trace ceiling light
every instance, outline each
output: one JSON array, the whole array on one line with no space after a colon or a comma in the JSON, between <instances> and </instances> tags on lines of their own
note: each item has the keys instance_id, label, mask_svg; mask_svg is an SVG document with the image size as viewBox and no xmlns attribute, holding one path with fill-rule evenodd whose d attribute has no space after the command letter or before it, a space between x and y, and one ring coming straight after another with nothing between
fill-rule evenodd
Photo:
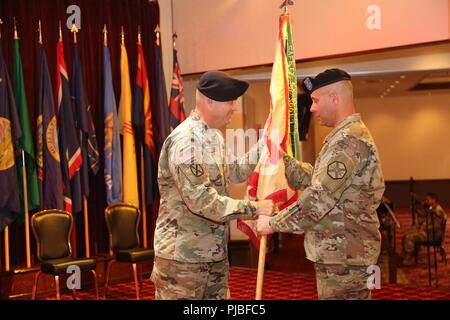
<instances>
[{"instance_id":1,"label":"ceiling light","mask_svg":"<svg viewBox=\"0 0 450 320\"><path fill-rule=\"evenodd\" d=\"M401 79L405 79L407 77L405 75L401 75L400 78Z\"/></svg>"}]
</instances>

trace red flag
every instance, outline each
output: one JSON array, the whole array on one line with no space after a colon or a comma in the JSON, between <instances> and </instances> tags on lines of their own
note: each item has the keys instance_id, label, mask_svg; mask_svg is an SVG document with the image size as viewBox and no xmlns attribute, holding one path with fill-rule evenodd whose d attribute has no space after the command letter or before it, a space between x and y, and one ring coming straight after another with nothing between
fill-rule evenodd
<instances>
[{"instance_id":1,"label":"red flag","mask_svg":"<svg viewBox=\"0 0 450 320\"><path fill-rule=\"evenodd\" d=\"M170 127L171 131L182 122L186 119L184 108L184 102L183 81L181 76L181 72L177 56L177 51L174 47L173 52L173 74L171 92L169 105L170 113Z\"/></svg>"},{"instance_id":2,"label":"red flag","mask_svg":"<svg viewBox=\"0 0 450 320\"><path fill-rule=\"evenodd\" d=\"M57 45L57 75L56 79L57 89L57 100L59 135L59 142L61 161L61 169L63 174L64 196L64 206L66 211L76 213L82 211L82 202L81 187L80 170L83 160L75 123L72 100L69 88L69 80L64 55L63 43L61 39Z\"/></svg>"},{"instance_id":3,"label":"red flag","mask_svg":"<svg viewBox=\"0 0 450 320\"><path fill-rule=\"evenodd\" d=\"M292 155L299 150L298 139L291 139L291 128L297 128L297 118L296 114L297 102L297 91L295 65L289 14L280 16L275 60L273 66L270 86L271 102L271 110L265 126L264 137L266 144L263 148L257 165L249 181L247 195L250 200L262 200L266 199L273 200L280 211L298 200L298 192L290 187L285 177L285 169L280 150ZM259 249L259 239L256 234L253 220L237 220L238 228L249 236L255 246ZM291 117L292 113L296 117Z\"/></svg>"}]
</instances>

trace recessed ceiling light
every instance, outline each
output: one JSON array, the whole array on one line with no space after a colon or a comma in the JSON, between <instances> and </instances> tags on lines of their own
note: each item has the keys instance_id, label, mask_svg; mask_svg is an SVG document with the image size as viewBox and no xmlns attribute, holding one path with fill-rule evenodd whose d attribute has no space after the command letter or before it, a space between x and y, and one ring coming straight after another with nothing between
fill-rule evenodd
<instances>
[{"instance_id":1,"label":"recessed ceiling light","mask_svg":"<svg viewBox=\"0 0 450 320\"><path fill-rule=\"evenodd\" d=\"M398 80L396 80L395 83L398 84L401 82Z\"/></svg>"},{"instance_id":2,"label":"recessed ceiling light","mask_svg":"<svg viewBox=\"0 0 450 320\"><path fill-rule=\"evenodd\" d=\"M390 85L390 88L395 88L395 85Z\"/></svg>"},{"instance_id":3,"label":"recessed ceiling light","mask_svg":"<svg viewBox=\"0 0 450 320\"><path fill-rule=\"evenodd\" d=\"M389 87L387 90L386 88L386 92L390 92L391 90Z\"/></svg>"},{"instance_id":4,"label":"recessed ceiling light","mask_svg":"<svg viewBox=\"0 0 450 320\"><path fill-rule=\"evenodd\" d=\"M405 75L401 75L400 78L401 79L405 79L407 77Z\"/></svg>"}]
</instances>

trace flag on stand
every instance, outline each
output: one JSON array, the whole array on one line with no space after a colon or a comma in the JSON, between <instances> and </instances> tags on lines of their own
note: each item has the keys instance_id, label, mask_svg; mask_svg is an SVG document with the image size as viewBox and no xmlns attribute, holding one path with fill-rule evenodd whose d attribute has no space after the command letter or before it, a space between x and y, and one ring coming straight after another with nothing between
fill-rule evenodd
<instances>
[{"instance_id":1,"label":"flag on stand","mask_svg":"<svg viewBox=\"0 0 450 320\"><path fill-rule=\"evenodd\" d=\"M122 127L123 141L123 201L136 206L139 207L139 198L137 172L136 155L134 132L132 124L132 105L128 58L126 48L124 42L121 45L121 57L120 61L121 79L121 94L119 107L119 111L122 115L123 123L121 123Z\"/></svg>"},{"instance_id":2,"label":"flag on stand","mask_svg":"<svg viewBox=\"0 0 450 320\"><path fill-rule=\"evenodd\" d=\"M173 52L173 73L171 90L169 106L170 112L170 129L171 131L176 128L179 124L185 120L186 118L184 107L184 102L183 81L181 76L181 72L177 56L177 51L174 47Z\"/></svg>"},{"instance_id":3,"label":"flag on stand","mask_svg":"<svg viewBox=\"0 0 450 320\"><path fill-rule=\"evenodd\" d=\"M20 124L11 83L3 55L2 43L0 38L0 191L0 231L2 230L14 221L20 213L21 209L19 193L19 188L14 148L19 145L19 140L22 136L22 130Z\"/></svg>"},{"instance_id":4,"label":"flag on stand","mask_svg":"<svg viewBox=\"0 0 450 320\"><path fill-rule=\"evenodd\" d=\"M156 120L157 128L156 141L157 151L156 155L159 156L162 146L165 140L170 133L170 122L168 102L167 95L163 65L161 48L159 40L159 36L155 48L155 57L156 79L156 112Z\"/></svg>"},{"instance_id":5,"label":"flag on stand","mask_svg":"<svg viewBox=\"0 0 450 320\"><path fill-rule=\"evenodd\" d=\"M292 138L292 128L298 128L298 122L296 113L297 103L297 92L295 58L293 48L290 18L288 14L280 15L275 58L272 71L270 87L271 105L271 110L265 126L264 137L266 144L263 148L257 165L249 181L247 195L250 200L262 200L266 199L273 200L280 211L298 200L298 192L289 186L285 177L285 169L280 150L292 156L295 152L299 152L298 140ZM238 228L249 236L255 246L259 249L259 240L254 230L254 221L248 220L237 220Z\"/></svg>"},{"instance_id":6,"label":"flag on stand","mask_svg":"<svg viewBox=\"0 0 450 320\"><path fill-rule=\"evenodd\" d=\"M137 64L137 69L136 82L133 100L133 123L135 130L136 138L143 147L143 153L145 177L145 195L146 203L142 205L150 206L158 192L157 185L156 157L154 141L154 134L152 122L152 114L150 104L149 84L148 80L145 60L142 45L139 41L137 48L138 53Z\"/></svg>"},{"instance_id":7,"label":"flag on stand","mask_svg":"<svg viewBox=\"0 0 450 320\"><path fill-rule=\"evenodd\" d=\"M27 183L28 207L30 211L38 208L40 203L36 164L33 139L30 127L27 99L26 95L22 64L20 50L20 41L17 37L14 41L14 57L13 80L13 84L16 104L23 134L19 141L19 149L24 151ZM16 154L16 159L19 187L20 199L21 197L22 214L19 220L23 220L24 216L24 212L23 201L24 197L23 174L23 165L22 152Z\"/></svg>"},{"instance_id":8,"label":"flag on stand","mask_svg":"<svg viewBox=\"0 0 450 320\"><path fill-rule=\"evenodd\" d=\"M65 210L71 213L79 213L82 209L82 196L80 170L83 162L80 145L75 123L74 111L71 96L69 89L69 79L64 57L63 43L60 38L57 45L57 75L56 80L57 86L59 138L59 142L64 192L64 204Z\"/></svg>"},{"instance_id":9,"label":"flag on stand","mask_svg":"<svg viewBox=\"0 0 450 320\"><path fill-rule=\"evenodd\" d=\"M104 153L104 172L107 200L109 206L122 201L122 163L121 146L118 128L118 121L114 91L112 79L110 56L108 47L104 44L103 48L104 92L104 134L105 138Z\"/></svg>"},{"instance_id":10,"label":"flag on stand","mask_svg":"<svg viewBox=\"0 0 450 320\"><path fill-rule=\"evenodd\" d=\"M37 124L37 160L41 210L48 209L64 209L63 197L62 180L58 135L57 121L55 113L54 99L45 50L41 42L38 46L39 68L39 94Z\"/></svg>"},{"instance_id":11,"label":"flag on stand","mask_svg":"<svg viewBox=\"0 0 450 320\"><path fill-rule=\"evenodd\" d=\"M82 158L83 160L80 173L81 179L82 192L85 197L89 197L89 169L96 175L99 170L99 156L97 143L94 124L92 119L91 110L88 100L84 83L83 73L77 45L76 41L73 45L73 59L71 84L72 94L75 101L76 119L76 127L81 133L81 137L80 141Z\"/></svg>"}]
</instances>

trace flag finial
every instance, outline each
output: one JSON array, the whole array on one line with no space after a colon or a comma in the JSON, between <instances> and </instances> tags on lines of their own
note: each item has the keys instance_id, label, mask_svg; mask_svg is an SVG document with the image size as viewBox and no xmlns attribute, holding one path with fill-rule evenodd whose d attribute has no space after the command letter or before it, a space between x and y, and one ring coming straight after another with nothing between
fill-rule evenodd
<instances>
[{"instance_id":1,"label":"flag finial","mask_svg":"<svg viewBox=\"0 0 450 320\"><path fill-rule=\"evenodd\" d=\"M141 27L142 26L138 25L138 44L140 45L142 44L141 37L142 39L141 34Z\"/></svg>"},{"instance_id":2,"label":"flag finial","mask_svg":"<svg viewBox=\"0 0 450 320\"><path fill-rule=\"evenodd\" d=\"M284 7L284 14L287 14L288 12L288 6L291 5L291 6L295 4L294 3L292 0L284 0L282 4L280 5L280 9L283 9Z\"/></svg>"},{"instance_id":3,"label":"flag finial","mask_svg":"<svg viewBox=\"0 0 450 320\"><path fill-rule=\"evenodd\" d=\"M71 29L71 31L74 35L74 43L77 43L77 34L79 31L79 30L74 22Z\"/></svg>"},{"instance_id":4,"label":"flag finial","mask_svg":"<svg viewBox=\"0 0 450 320\"><path fill-rule=\"evenodd\" d=\"M107 32L108 34L107 28L105 23L104 26L103 30L104 40L104 44L106 47L108 43L107 42Z\"/></svg>"},{"instance_id":5,"label":"flag finial","mask_svg":"<svg viewBox=\"0 0 450 320\"><path fill-rule=\"evenodd\" d=\"M17 24L18 24L16 19L17 18L13 17L14 27L14 39L16 40L20 39L19 38L17 30Z\"/></svg>"},{"instance_id":6,"label":"flag finial","mask_svg":"<svg viewBox=\"0 0 450 320\"><path fill-rule=\"evenodd\" d=\"M159 46L160 46L160 29L158 24L154 31L156 34L156 45Z\"/></svg>"},{"instance_id":7,"label":"flag finial","mask_svg":"<svg viewBox=\"0 0 450 320\"><path fill-rule=\"evenodd\" d=\"M62 41L62 33L61 20L59 20L59 41Z\"/></svg>"},{"instance_id":8,"label":"flag finial","mask_svg":"<svg viewBox=\"0 0 450 320\"><path fill-rule=\"evenodd\" d=\"M173 36L173 46L175 49L176 45L176 41L178 37L176 33L174 33Z\"/></svg>"},{"instance_id":9,"label":"flag finial","mask_svg":"<svg viewBox=\"0 0 450 320\"><path fill-rule=\"evenodd\" d=\"M39 20L38 23L38 30L39 38L38 42L39 44L43 44L42 35L41 20Z\"/></svg>"},{"instance_id":10,"label":"flag finial","mask_svg":"<svg viewBox=\"0 0 450 320\"><path fill-rule=\"evenodd\" d=\"M124 28L122 25L121 30L121 44L124 45L125 43L125 41Z\"/></svg>"}]
</instances>

